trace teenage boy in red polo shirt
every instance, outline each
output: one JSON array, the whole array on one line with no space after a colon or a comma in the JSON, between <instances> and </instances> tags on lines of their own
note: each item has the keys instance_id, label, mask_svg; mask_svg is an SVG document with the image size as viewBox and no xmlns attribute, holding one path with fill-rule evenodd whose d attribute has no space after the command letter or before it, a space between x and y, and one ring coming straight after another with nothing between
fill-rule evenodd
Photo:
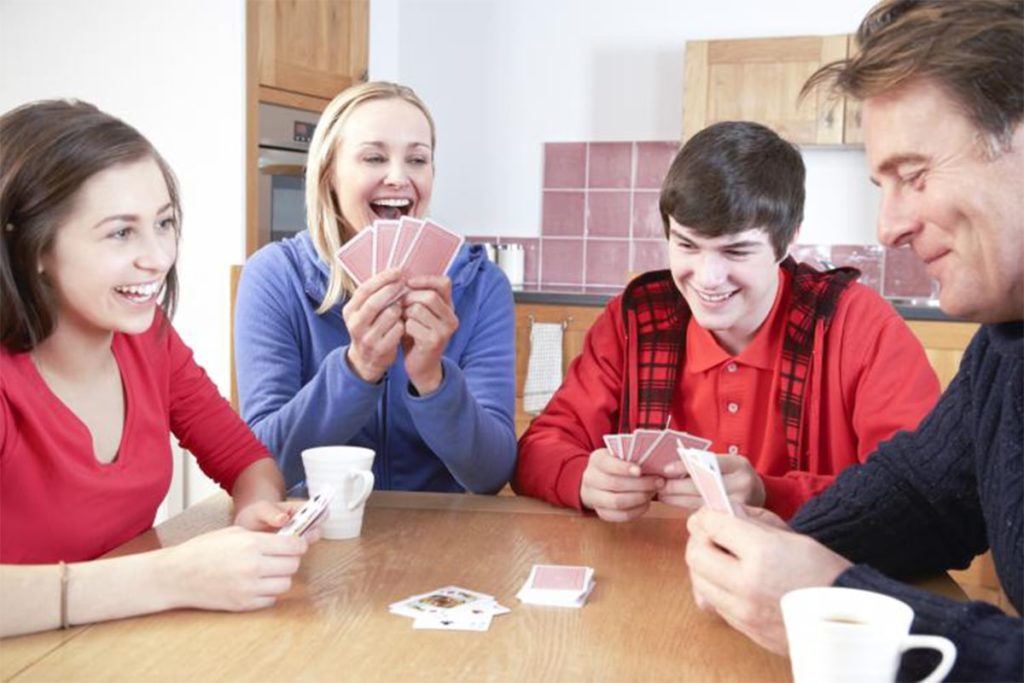
<instances>
[{"instance_id":1,"label":"teenage boy in red polo shirt","mask_svg":"<svg viewBox=\"0 0 1024 683\"><path fill-rule=\"evenodd\" d=\"M629 283L623 294L613 299L588 333L583 352L573 363L562 386L520 440L515 491L565 506L592 510L608 521L624 521L643 515L653 498L682 507L698 507L700 498L680 461L665 476L642 475L637 464L617 459L603 446L603 434L669 427L711 439L730 498L789 518L802 503L828 486L842 469L863 459L898 430L912 430L937 401L940 386L921 346L891 305L869 288L855 282L858 272L845 267L823 273L785 256L802 221L805 171L799 151L765 126L747 122L723 122L699 132L680 150L665 179L659 203L668 242L670 270L648 272Z\"/></svg>"}]
</instances>

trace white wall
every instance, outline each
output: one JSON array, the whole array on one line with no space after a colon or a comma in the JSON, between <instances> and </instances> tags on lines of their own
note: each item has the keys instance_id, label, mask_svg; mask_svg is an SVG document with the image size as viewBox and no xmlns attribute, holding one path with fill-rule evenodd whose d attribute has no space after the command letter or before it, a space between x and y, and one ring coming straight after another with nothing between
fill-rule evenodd
<instances>
[{"instance_id":1,"label":"white wall","mask_svg":"<svg viewBox=\"0 0 1024 683\"><path fill-rule=\"evenodd\" d=\"M181 298L175 325L225 396L229 390L229 307L228 266L244 259L244 0L0 0L0 112L37 98L72 97L87 100L138 128L170 162L180 180L184 217L180 262ZM190 481L195 497L211 487L201 475Z\"/></svg>"},{"instance_id":2,"label":"white wall","mask_svg":"<svg viewBox=\"0 0 1024 683\"><path fill-rule=\"evenodd\" d=\"M852 32L874 0L785 0L779 3L756 0L384 0L371 0L370 77L399 80L415 88L431 107L439 130L438 175L432 212L440 219L467 234L539 235L543 143L548 141L678 139L681 131L684 45L686 40ZM861 151L815 149L804 152L809 174L806 219L801 242L874 243L875 189L866 181Z\"/></svg>"}]
</instances>

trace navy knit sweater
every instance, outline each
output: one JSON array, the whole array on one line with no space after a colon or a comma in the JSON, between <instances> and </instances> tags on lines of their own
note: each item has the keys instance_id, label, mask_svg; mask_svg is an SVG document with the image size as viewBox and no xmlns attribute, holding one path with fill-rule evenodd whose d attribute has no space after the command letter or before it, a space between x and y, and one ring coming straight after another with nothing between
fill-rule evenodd
<instances>
[{"instance_id":1,"label":"navy knit sweater","mask_svg":"<svg viewBox=\"0 0 1024 683\"><path fill-rule=\"evenodd\" d=\"M813 537L857 564L839 576L836 585L885 593L910 604L915 612L914 633L943 635L957 644L958 656L949 680L1024 681L1024 623L983 602L958 603L895 580L967 567L974 556L991 548L1002 587L1017 610L1021 611L1024 582L1024 547L1022 543L1024 481L1022 477L1024 404L1023 322L982 326L970 344L955 378L932 412L913 433L901 432L880 446L864 465L847 468L830 488L803 506L791 523L794 529ZM921 654L905 656L902 674L922 677L935 661Z\"/></svg>"}]
</instances>

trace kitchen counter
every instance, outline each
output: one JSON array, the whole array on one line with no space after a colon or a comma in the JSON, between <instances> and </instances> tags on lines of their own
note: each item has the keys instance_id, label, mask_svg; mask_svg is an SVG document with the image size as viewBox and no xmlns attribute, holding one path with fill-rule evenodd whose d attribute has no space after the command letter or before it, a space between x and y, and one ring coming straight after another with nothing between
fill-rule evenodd
<instances>
[{"instance_id":1,"label":"kitchen counter","mask_svg":"<svg viewBox=\"0 0 1024 683\"><path fill-rule=\"evenodd\" d=\"M535 285L513 289L514 299L517 304L536 304L603 307L610 299L619 293L622 289L611 287L541 287ZM927 301L900 299L889 299L899 314L906 320L954 321L959 320L943 313L934 303Z\"/></svg>"}]
</instances>

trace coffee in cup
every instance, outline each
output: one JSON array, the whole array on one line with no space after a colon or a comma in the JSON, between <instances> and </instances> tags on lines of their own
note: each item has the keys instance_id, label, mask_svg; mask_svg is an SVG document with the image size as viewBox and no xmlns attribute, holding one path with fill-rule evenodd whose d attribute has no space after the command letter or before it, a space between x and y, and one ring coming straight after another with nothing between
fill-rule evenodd
<instances>
[{"instance_id":1,"label":"coffee in cup","mask_svg":"<svg viewBox=\"0 0 1024 683\"><path fill-rule=\"evenodd\" d=\"M945 637L909 634L914 612L906 603L885 595L868 591L836 587L817 587L791 591L781 598L781 607L788 641L794 683L891 683L895 680L902 655L905 651L921 648L938 650L942 658L938 666L921 683L940 682L949 672L955 662L956 646Z\"/></svg>"}]
</instances>

